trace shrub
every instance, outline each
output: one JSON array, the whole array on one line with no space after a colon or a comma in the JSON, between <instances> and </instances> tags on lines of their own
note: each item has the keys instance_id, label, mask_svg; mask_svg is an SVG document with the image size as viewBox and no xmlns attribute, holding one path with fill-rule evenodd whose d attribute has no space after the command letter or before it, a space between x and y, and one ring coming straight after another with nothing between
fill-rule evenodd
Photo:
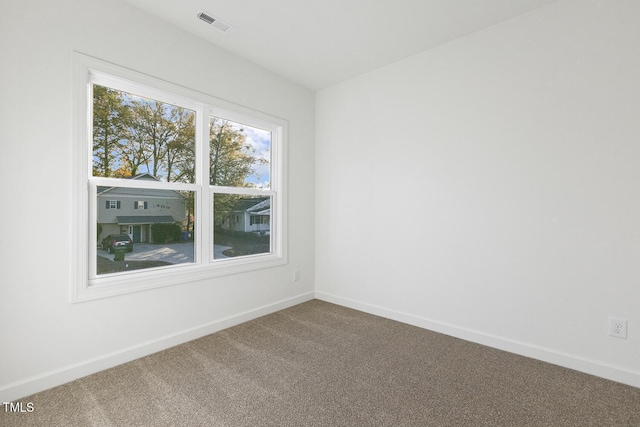
<instances>
[{"instance_id":1,"label":"shrub","mask_svg":"<svg viewBox=\"0 0 640 427\"><path fill-rule=\"evenodd\" d=\"M153 243L165 243L175 241L180 241L182 237L182 233L180 225L176 224L151 224L151 234Z\"/></svg>"}]
</instances>

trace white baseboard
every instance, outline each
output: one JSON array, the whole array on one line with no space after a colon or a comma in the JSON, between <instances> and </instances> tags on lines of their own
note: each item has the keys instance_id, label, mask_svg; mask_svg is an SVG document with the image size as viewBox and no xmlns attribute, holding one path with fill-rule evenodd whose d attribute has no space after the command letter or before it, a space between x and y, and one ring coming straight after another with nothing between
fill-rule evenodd
<instances>
[{"instance_id":1,"label":"white baseboard","mask_svg":"<svg viewBox=\"0 0 640 427\"><path fill-rule=\"evenodd\" d=\"M74 380L175 346L219 331L292 306L314 299L314 293L310 292L295 297L283 300L189 329L117 351L39 375L28 378L0 387L0 402L15 401L26 396L64 384Z\"/></svg>"},{"instance_id":2,"label":"white baseboard","mask_svg":"<svg viewBox=\"0 0 640 427\"><path fill-rule=\"evenodd\" d=\"M562 352L527 343L509 339L475 330L460 327L450 324L358 301L322 292L316 292L315 295L317 299L354 309L368 313L462 339L553 364L621 383L640 388L640 372L630 370L610 364L576 355Z\"/></svg>"}]
</instances>

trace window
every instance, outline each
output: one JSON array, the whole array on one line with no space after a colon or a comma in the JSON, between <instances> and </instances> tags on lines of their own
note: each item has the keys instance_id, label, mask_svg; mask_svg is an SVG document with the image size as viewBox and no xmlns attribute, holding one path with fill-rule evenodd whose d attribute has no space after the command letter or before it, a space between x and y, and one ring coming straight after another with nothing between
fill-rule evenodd
<instances>
[{"instance_id":1,"label":"window","mask_svg":"<svg viewBox=\"0 0 640 427\"><path fill-rule=\"evenodd\" d=\"M286 263L284 207L284 175L283 164L286 130L286 121L75 53L75 154L77 161L74 180L77 230L74 241L78 270L72 294L75 302L278 265ZM113 235L128 235L124 261L111 255L120 244L113 243Z\"/></svg>"},{"instance_id":2,"label":"window","mask_svg":"<svg viewBox=\"0 0 640 427\"><path fill-rule=\"evenodd\" d=\"M263 224L269 224L269 217L264 215L251 215L250 220L250 225Z\"/></svg>"}]
</instances>

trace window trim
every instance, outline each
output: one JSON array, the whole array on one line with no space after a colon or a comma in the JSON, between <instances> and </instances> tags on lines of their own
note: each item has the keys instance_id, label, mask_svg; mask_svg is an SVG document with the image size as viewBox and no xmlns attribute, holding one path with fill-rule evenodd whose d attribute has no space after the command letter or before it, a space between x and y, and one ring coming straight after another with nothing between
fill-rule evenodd
<instances>
[{"instance_id":1,"label":"window trim","mask_svg":"<svg viewBox=\"0 0 640 427\"><path fill-rule=\"evenodd\" d=\"M201 280L209 278L283 265L287 263L286 178L286 154L288 121L280 118L217 98L79 53L73 52L73 142L72 193L73 213L71 217L72 243L71 267L73 275L70 299L74 303ZM209 145L204 138L208 136L209 116L215 116L272 132L270 190L260 190L237 187L213 187L209 185L208 170L196 162L196 183L164 183L136 180L92 177L92 103L91 90L93 84L99 84L196 110L196 124L200 123L200 129L196 129L196 158L208 159ZM166 188L168 184L175 190L196 191L196 206L194 212L199 230L194 239L194 264L182 264L124 273L114 273L104 277L91 277L91 268L95 272L96 245L90 245L90 236L97 236L97 187L102 185L141 188ZM272 196L271 252L223 260L213 260L213 211L211 207L214 193L257 194Z\"/></svg>"}]
</instances>

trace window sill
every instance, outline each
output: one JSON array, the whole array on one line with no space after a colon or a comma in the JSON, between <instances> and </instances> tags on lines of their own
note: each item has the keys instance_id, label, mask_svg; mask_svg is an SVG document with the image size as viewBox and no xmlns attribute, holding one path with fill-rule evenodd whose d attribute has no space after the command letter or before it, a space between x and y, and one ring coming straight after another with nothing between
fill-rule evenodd
<instances>
[{"instance_id":1,"label":"window sill","mask_svg":"<svg viewBox=\"0 0 640 427\"><path fill-rule=\"evenodd\" d=\"M151 271L136 271L112 274L107 277L94 278L77 284L72 295L72 303L89 301L114 296L154 289L169 286L204 280L216 277L285 265L287 261L284 257L273 254L246 256L241 258L220 260L201 265L193 264L184 264L155 268Z\"/></svg>"}]
</instances>

